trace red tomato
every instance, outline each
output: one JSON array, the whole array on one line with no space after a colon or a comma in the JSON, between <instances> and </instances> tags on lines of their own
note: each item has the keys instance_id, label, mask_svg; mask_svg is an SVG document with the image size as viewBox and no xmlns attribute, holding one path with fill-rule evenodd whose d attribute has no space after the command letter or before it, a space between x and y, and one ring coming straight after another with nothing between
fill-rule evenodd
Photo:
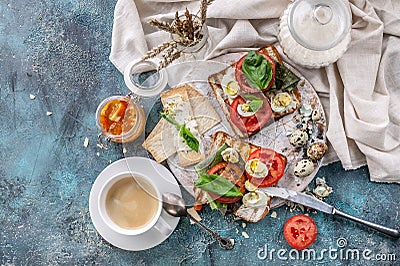
<instances>
[{"instance_id":1,"label":"red tomato","mask_svg":"<svg viewBox=\"0 0 400 266\"><path fill-rule=\"evenodd\" d=\"M221 176L227 179L237 186L241 193L244 194L245 192L245 187L244 185L245 181L245 177L241 169L237 165L233 164L229 164L226 162L221 162L210 169L207 173L210 174L216 174ZM212 199L221 203L228 204L236 202L241 200L242 196L232 197L222 196L211 192L207 192Z\"/></svg>"},{"instance_id":2,"label":"red tomato","mask_svg":"<svg viewBox=\"0 0 400 266\"><path fill-rule=\"evenodd\" d=\"M253 133L258 131L269 121L272 116L272 111L269 102L264 95L258 95L258 97L263 100L263 104L261 108L252 116L248 117L244 117L238 114L237 109L239 104L243 104L247 102L243 97L237 96L233 101L230 106L230 118L233 124L239 128L239 130L245 133Z\"/></svg>"},{"instance_id":3,"label":"red tomato","mask_svg":"<svg viewBox=\"0 0 400 266\"><path fill-rule=\"evenodd\" d=\"M262 162L268 166L268 175L264 178L255 178L246 172L247 178L252 181L253 184L259 187L263 187L274 186L280 179L284 175L285 165L286 167L286 162L285 158L280 155L276 152L270 149L266 148L261 148L252 152L247 160L253 160L251 159L259 158Z\"/></svg>"},{"instance_id":4,"label":"red tomato","mask_svg":"<svg viewBox=\"0 0 400 266\"><path fill-rule=\"evenodd\" d=\"M238 83L240 87L243 91L251 93L256 93L261 91L257 88L254 88L249 85L246 78L245 74L242 71L242 65L245 59L246 55L245 55L236 63L235 76L235 78ZM257 51L257 53L264 56L271 67L272 69L272 76L271 80L268 85L264 88L261 90L265 91L271 88L275 80L276 70L276 65L274 60L269 56L259 51Z\"/></svg>"},{"instance_id":5,"label":"red tomato","mask_svg":"<svg viewBox=\"0 0 400 266\"><path fill-rule=\"evenodd\" d=\"M292 217L285 223L284 228L284 236L289 245L296 249L300 250L304 249L308 247L315 241L317 234L317 228L315 223L313 219L305 214L299 214Z\"/></svg>"}]
</instances>

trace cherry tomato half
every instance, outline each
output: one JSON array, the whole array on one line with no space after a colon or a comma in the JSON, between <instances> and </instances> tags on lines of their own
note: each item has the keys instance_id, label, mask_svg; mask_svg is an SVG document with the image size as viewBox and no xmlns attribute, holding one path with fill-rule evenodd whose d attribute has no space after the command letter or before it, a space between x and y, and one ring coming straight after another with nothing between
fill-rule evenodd
<instances>
[{"instance_id":1,"label":"cherry tomato half","mask_svg":"<svg viewBox=\"0 0 400 266\"><path fill-rule=\"evenodd\" d=\"M256 93L261 91L257 88L254 88L249 85L246 78L245 74L242 71L242 65L247 55L245 55L236 63L235 76L235 78L238 83L240 87L243 91L251 93ZM272 86L275 80L276 70L276 66L275 62L271 57L264 53L260 51L255 51L259 54L265 57L272 69L272 76L271 80L268 85L264 88L261 90L264 91L269 90Z\"/></svg>"},{"instance_id":2,"label":"cherry tomato half","mask_svg":"<svg viewBox=\"0 0 400 266\"><path fill-rule=\"evenodd\" d=\"M315 223L313 219L305 214L299 214L292 217L285 223L284 228L284 236L289 245L296 249L300 250L304 249L308 247L315 241L317 234L317 228Z\"/></svg>"},{"instance_id":3,"label":"cherry tomato half","mask_svg":"<svg viewBox=\"0 0 400 266\"><path fill-rule=\"evenodd\" d=\"M243 194L245 193L245 186L244 186L246 179L241 169L237 165L225 162L221 162L210 169L207 173L210 174L216 174L221 176L227 179L237 186L240 192ZM207 192L212 199L221 203L228 204L236 202L241 200L242 196L232 197L222 196L211 192Z\"/></svg>"},{"instance_id":4,"label":"cherry tomato half","mask_svg":"<svg viewBox=\"0 0 400 266\"><path fill-rule=\"evenodd\" d=\"M239 104L243 104L247 102L243 97L237 96L233 101L230 106L230 118L233 124L239 128L239 130L245 133L253 133L260 130L270 119L272 116L272 110L268 101L262 94L259 98L263 100L263 104L259 110L252 116L248 117L244 117L240 115L237 110Z\"/></svg>"},{"instance_id":5,"label":"cherry tomato half","mask_svg":"<svg viewBox=\"0 0 400 266\"><path fill-rule=\"evenodd\" d=\"M246 170L246 175L249 180L255 185L259 187L263 187L274 186L281 178L284 174L286 163L286 158L282 156L276 152L270 149L266 148L261 148L252 152L247 160L251 160L257 158L262 162L268 166L268 175L264 178L258 178L252 177Z\"/></svg>"}]
</instances>

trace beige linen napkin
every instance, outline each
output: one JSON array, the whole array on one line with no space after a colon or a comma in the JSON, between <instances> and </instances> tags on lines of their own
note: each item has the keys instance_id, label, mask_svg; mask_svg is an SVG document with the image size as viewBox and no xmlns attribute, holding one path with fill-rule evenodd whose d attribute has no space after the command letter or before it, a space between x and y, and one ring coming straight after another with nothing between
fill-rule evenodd
<instances>
[{"instance_id":1,"label":"beige linen napkin","mask_svg":"<svg viewBox=\"0 0 400 266\"><path fill-rule=\"evenodd\" d=\"M345 169L355 169L367 163L370 173L371 180L382 182L400 182L400 15L400 2L395 0L391 1L379 0L351 0L350 5L353 17L352 41L348 50L338 62L327 67L315 70L293 65L311 82L318 93L324 106L329 121L327 134L331 149L324 159L324 163L329 163L339 159ZM204 48L195 57L199 59L216 59L223 54L246 50L277 42L279 17L290 2L289 0L256 0L248 1L234 0L228 1L216 0L209 6L207 23L209 34L209 38ZM150 17L165 20L171 20L177 10L183 11L186 7L193 12L197 12L200 1L156 0L118 0L115 11L110 60L122 72L128 63L139 58L153 47L169 39L169 34L158 30L146 23Z\"/></svg>"}]
</instances>

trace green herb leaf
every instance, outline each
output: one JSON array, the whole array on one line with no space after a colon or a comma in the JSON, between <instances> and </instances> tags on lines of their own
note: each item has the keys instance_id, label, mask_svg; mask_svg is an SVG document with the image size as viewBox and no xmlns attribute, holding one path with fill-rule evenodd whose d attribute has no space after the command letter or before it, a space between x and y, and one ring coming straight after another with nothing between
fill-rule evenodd
<instances>
[{"instance_id":1,"label":"green herb leaf","mask_svg":"<svg viewBox=\"0 0 400 266\"><path fill-rule=\"evenodd\" d=\"M254 95L250 94L242 94L244 95L240 95L245 98L245 99L250 101L249 105L250 107L250 111L252 112L256 112L261 108L263 104L263 100L260 98Z\"/></svg>"},{"instance_id":2,"label":"green herb leaf","mask_svg":"<svg viewBox=\"0 0 400 266\"><path fill-rule=\"evenodd\" d=\"M170 123L176 127L179 132L181 126L173 117L168 114L164 112L161 112L161 117L165 119Z\"/></svg>"},{"instance_id":3,"label":"green herb leaf","mask_svg":"<svg viewBox=\"0 0 400 266\"><path fill-rule=\"evenodd\" d=\"M207 199L209 203L211 210L220 209L222 209L227 208L227 204L222 203L214 200L210 197L208 193L206 193L207 197Z\"/></svg>"},{"instance_id":4,"label":"green herb leaf","mask_svg":"<svg viewBox=\"0 0 400 266\"><path fill-rule=\"evenodd\" d=\"M195 186L205 191L214 193L222 196L233 197L239 196L243 196L243 195L235 185L233 184L228 180L221 176L213 174L200 174L198 179L195 182Z\"/></svg>"},{"instance_id":5,"label":"green herb leaf","mask_svg":"<svg viewBox=\"0 0 400 266\"><path fill-rule=\"evenodd\" d=\"M260 100L262 99L252 94L242 94L241 96L247 100L251 101L254 100Z\"/></svg>"},{"instance_id":6,"label":"green herb leaf","mask_svg":"<svg viewBox=\"0 0 400 266\"><path fill-rule=\"evenodd\" d=\"M188 128L187 129L184 123L183 125L181 125L179 132L180 136L191 149L197 152L198 152L199 148L199 142L195 136L194 138L194 136Z\"/></svg>"},{"instance_id":7,"label":"green herb leaf","mask_svg":"<svg viewBox=\"0 0 400 266\"><path fill-rule=\"evenodd\" d=\"M249 104L250 110L250 111L255 112L256 112L261 108L263 104L263 100L252 100L252 102L251 100Z\"/></svg>"},{"instance_id":8,"label":"green herb leaf","mask_svg":"<svg viewBox=\"0 0 400 266\"><path fill-rule=\"evenodd\" d=\"M180 125L176 120L169 115L163 112L162 111L161 116L161 117L165 119L170 123L176 127L179 132L180 137L181 137L190 148L195 151L198 152L199 148L199 142L197 139L192 133L186 126L185 124Z\"/></svg>"},{"instance_id":9,"label":"green herb leaf","mask_svg":"<svg viewBox=\"0 0 400 266\"><path fill-rule=\"evenodd\" d=\"M272 78L272 68L266 58L254 51L250 51L247 55L242 65L242 70L245 75L248 82L251 87L257 88L261 90L267 87L270 82Z\"/></svg>"},{"instance_id":10,"label":"green herb leaf","mask_svg":"<svg viewBox=\"0 0 400 266\"><path fill-rule=\"evenodd\" d=\"M276 62L276 72L275 81L273 85L273 88L280 89L286 89L292 86L295 86L300 80L301 79L292 72L292 71L282 64L278 62Z\"/></svg>"}]
</instances>

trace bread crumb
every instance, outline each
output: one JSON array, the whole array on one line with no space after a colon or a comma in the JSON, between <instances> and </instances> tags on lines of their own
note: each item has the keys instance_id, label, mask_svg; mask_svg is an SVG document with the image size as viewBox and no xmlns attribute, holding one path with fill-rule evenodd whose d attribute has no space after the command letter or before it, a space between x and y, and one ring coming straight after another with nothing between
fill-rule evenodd
<instances>
[{"instance_id":1,"label":"bread crumb","mask_svg":"<svg viewBox=\"0 0 400 266\"><path fill-rule=\"evenodd\" d=\"M233 239L229 239L232 244L233 247L235 243L235 240Z\"/></svg>"},{"instance_id":2,"label":"bread crumb","mask_svg":"<svg viewBox=\"0 0 400 266\"><path fill-rule=\"evenodd\" d=\"M47 111L46 114L47 116L51 116L52 114L52 112Z\"/></svg>"},{"instance_id":3,"label":"bread crumb","mask_svg":"<svg viewBox=\"0 0 400 266\"><path fill-rule=\"evenodd\" d=\"M249 235L245 232L243 230L242 235L243 237L247 239L249 238Z\"/></svg>"},{"instance_id":4,"label":"bread crumb","mask_svg":"<svg viewBox=\"0 0 400 266\"><path fill-rule=\"evenodd\" d=\"M242 224L242 228L245 228L246 227L246 223L243 222Z\"/></svg>"},{"instance_id":5,"label":"bread crumb","mask_svg":"<svg viewBox=\"0 0 400 266\"><path fill-rule=\"evenodd\" d=\"M127 154L127 149L124 147L122 151L124 155L126 152Z\"/></svg>"},{"instance_id":6,"label":"bread crumb","mask_svg":"<svg viewBox=\"0 0 400 266\"><path fill-rule=\"evenodd\" d=\"M35 95L31 94L30 93L29 97L32 101L33 100L37 97Z\"/></svg>"},{"instance_id":7,"label":"bread crumb","mask_svg":"<svg viewBox=\"0 0 400 266\"><path fill-rule=\"evenodd\" d=\"M188 209L187 208L188 213L195 219L198 221L199 221L203 220L201 218L195 209L193 207ZM190 224L194 224L195 223L191 218L190 220Z\"/></svg>"},{"instance_id":8,"label":"bread crumb","mask_svg":"<svg viewBox=\"0 0 400 266\"><path fill-rule=\"evenodd\" d=\"M270 216L272 218L277 218L277 215L276 211L273 211Z\"/></svg>"},{"instance_id":9,"label":"bread crumb","mask_svg":"<svg viewBox=\"0 0 400 266\"><path fill-rule=\"evenodd\" d=\"M83 146L86 147L88 147L89 141L89 140L86 136L85 138Z\"/></svg>"}]
</instances>

